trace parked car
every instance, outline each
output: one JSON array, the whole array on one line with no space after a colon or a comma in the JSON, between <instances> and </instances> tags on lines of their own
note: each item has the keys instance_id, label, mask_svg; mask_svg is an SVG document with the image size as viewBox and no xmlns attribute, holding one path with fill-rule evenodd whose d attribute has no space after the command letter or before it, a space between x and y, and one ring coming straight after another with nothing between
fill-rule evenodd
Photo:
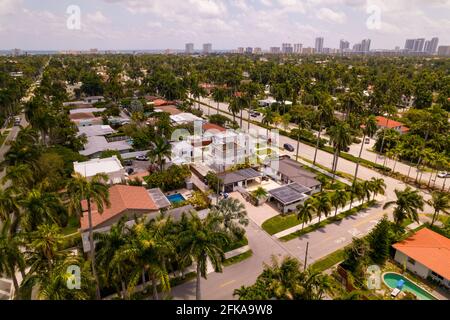
<instances>
[{"instance_id":1,"label":"parked car","mask_svg":"<svg viewBox=\"0 0 450 320\"><path fill-rule=\"evenodd\" d=\"M255 111L251 111L253 112L250 112L250 116L252 117L256 117L260 116L260 113Z\"/></svg>"},{"instance_id":2,"label":"parked car","mask_svg":"<svg viewBox=\"0 0 450 320\"><path fill-rule=\"evenodd\" d=\"M350 149L350 147L347 147L343 149L344 152L348 152Z\"/></svg>"},{"instance_id":3,"label":"parked car","mask_svg":"<svg viewBox=\"0 0 450 320\"><path fill-rule=\"evenodd\" d=\"M283 145L284 149L285 149L291 152L293 152L295 150L294 147L290 144L286 143Z\"/></svg>"},{"instance_id":4,"label":"parked car","mask_svg":"<svg viewBox=\"0 0 450 320\"><path fill-rule=\"evenodd\" d=\"M124 160L123 163L125 166L132 166L133 163L132 160L131 160L127 159L129 160Z\"/></svg>"},{"instance_id":5,"label":"parked car","mask_svg":"<svg viewBox=\"0 0 450 320\"><path fill-rule=\"evenodd\" d=\"M439 174L438 172L438 177L443 178L449 178L450 176L450 172L440 172Z\"/></svg>"},{"instance_id":6,"label":"parked car","mask_svg":"<svg viewBox=\"0 0 450 320\"><path fill-rule=\"evenodd\" d=\"M139 155L134 158L138 161L147 161L150 159L145 155Z\"/></svg>"},{"instance_id":7,"label":"parked car","mask_svg":"<svg viewBox=\"0 0 450 320\"><path fill-rule=\"evenodd\" d=\"M370 138L365 138L365 144L369 144L370 142Z\"/></svg>"},{"instance_id":8,"label":"parked car","mask_svg":"<svg viewBox=\"0 0 450 320\"><path fill-rule=\"evenodd\" d=\"M133 173L134 173L134 169L132 168L127 168L126 171L128 175L129 173L129 175Z\"/></svg>"}]
</instances>

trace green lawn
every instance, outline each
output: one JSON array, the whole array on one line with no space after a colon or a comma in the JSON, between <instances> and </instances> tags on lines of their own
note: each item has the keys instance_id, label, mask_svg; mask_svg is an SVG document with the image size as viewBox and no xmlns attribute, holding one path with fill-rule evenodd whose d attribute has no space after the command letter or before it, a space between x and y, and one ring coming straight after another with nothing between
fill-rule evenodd
<instances>
[{"instance_id":1,"label":"green lawn","mask_svg":"<svg viewBox=\"0 0 450 320\"><path fill-rule=\"evenodd\" d=\"M243 253L233 257L225 260L223 263L224 266L229 266L236 263L240 262L246 259L251 257L253 253L252 250L250 250Z\"/></svg>"},{"instance_id":2,"label":"green lawn","mask_svg":"<svg viewBox=\"0 0 450 320\"><path fill-rule=\"evenodd\" d=\"M279 232L290 228L295 226L299 224L300 222L297 218L297 217L296 213L290 213L292 214L282 215L278 215L271 218L267 220L262 224L262 228L271 235L275 234Z\"/></svg>"},{"instance_id":3,"label":"green lawn","mask_svg":"<svg viewBox=\"0 0 450 320\"><path fill-rule=\"evenodd\" d=\"M336 251L317 261L310 266L313 269L321 272L326 270L332 267L342 261L346 259L344 253L345 249L341 249Z\"/></svg>"},{"instance_id":4,"label":"green lawn","mask_svg":"<svg viewBox=\"0 0 450 320\"><path fill-rule=\"evenodd\" d=\"M334 216L326 219L323 219L320 223L316 223L307 227L303 229L287 235L279 239L282 241L288 241L299 237L305 234L316 230L324 227L327 225L343 219L346 217L357 214L361 210L368 208L374 205L377 202L372 200L372 201L363 204L346 211L339 214L335 217Z\"/></svg>"},{"instance_id":5,"label":"green lawn","mask_svg":"<svg viewBox=\"0 0 450 320\"><path fill-rule=\"evenodd\" d=\"M244 236L243 238L235 241L233 241L227 245L224 249L224 252L232 251L233 250L242 247L246 245L248 245L248 239Z\"/></svg>"}]
</instances>

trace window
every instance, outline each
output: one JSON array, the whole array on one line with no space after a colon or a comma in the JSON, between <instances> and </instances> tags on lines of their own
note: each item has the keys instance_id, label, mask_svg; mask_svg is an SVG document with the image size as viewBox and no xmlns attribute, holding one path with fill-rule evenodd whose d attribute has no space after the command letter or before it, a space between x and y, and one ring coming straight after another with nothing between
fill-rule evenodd
<instances>
[{"instance_id":1,"label":"window","mask_svg":"<svg viewBox=\"0 0 450 320\"><path fill-rule=\"evenodd\" d=\"M430 273L434 276L433 277L440 279L441 280L445 279L443 277L433 271Z\"/></svg>"},{"instance_id":2,"label":"window","mask_svg":"<svg viewBox=\"0 0 450 320\"><path fill-rule=\"evenodd\" d=\"M415 265L415 262L417 262L413 259L409 257L408 257L407 261L409 261L407 262L413 265Z\"/></svg>"}]
</instances>

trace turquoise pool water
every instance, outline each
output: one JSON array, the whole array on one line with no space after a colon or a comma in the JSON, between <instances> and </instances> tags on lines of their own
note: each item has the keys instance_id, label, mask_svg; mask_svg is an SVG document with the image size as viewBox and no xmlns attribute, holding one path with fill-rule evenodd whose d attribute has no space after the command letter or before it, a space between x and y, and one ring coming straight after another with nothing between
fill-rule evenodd
<instances>
[{"instance_id":1,"label":"turquoise pool water","mask_svg":"<svg viewBox=\"0 0 450 320\"><path fill-rule=\"evenodd\" d=\"M393 289L397 287L397 283L400 279L404 281L404 285L403 286L402 291L408 291L416 295L419 300L437 300L436 298L426 291L408 279L401 275L396 273L389 272L383 275L383 280L387 286Z\"/></svg>"},{"instance_id":2,"label":"turquoise pool water","mask_svg":"<svg viewBox=\"0 0 450 320\"><path fill-rule=\"evenodd\" d=\"M178 203L184 201L185 201L185 199L181 194L177 193L175 194L174 194L167 196L167 199L172 203Z\"/></svg>"}]
</instances>

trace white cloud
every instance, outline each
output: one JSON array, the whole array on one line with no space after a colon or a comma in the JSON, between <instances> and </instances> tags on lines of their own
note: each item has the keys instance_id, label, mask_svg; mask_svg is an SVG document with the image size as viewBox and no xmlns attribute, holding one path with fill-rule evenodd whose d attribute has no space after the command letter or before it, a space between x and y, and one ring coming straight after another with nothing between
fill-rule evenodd
<instances>
[{"instance_id":1,"label":"white cloud","mask_svg":"<svg viewBox=\"0 0 450 320\"><path fill-rule=\"evenodd\" d=\"M0 16L5 15L16 13L21 7L22 3L22 0L0 0Z\"/></svg>"},{"instance_id":2,"label":"white cloud","mask_svg":"<svg viewBox=\"0 0 450 320\"><path fill-rule=\"evenodd\" d=\"M108 23L109 21L109 19L100 11L95 11L97 12L87 14L87 19L92 22L99 23Z\"/></svg>"},{"instance_id":3,"label":"white cloud","mask_svg":"<svg viewBox=\"0 0 450 320\"><path fill-rule=\"evenodd\" d=\"M332 22L341 24L345 22L346 21L346 17L345 13L341 12L334 11L328 8L322 8L316 13L316 17L324 21Z\"/></svg>"}]
</instances>

